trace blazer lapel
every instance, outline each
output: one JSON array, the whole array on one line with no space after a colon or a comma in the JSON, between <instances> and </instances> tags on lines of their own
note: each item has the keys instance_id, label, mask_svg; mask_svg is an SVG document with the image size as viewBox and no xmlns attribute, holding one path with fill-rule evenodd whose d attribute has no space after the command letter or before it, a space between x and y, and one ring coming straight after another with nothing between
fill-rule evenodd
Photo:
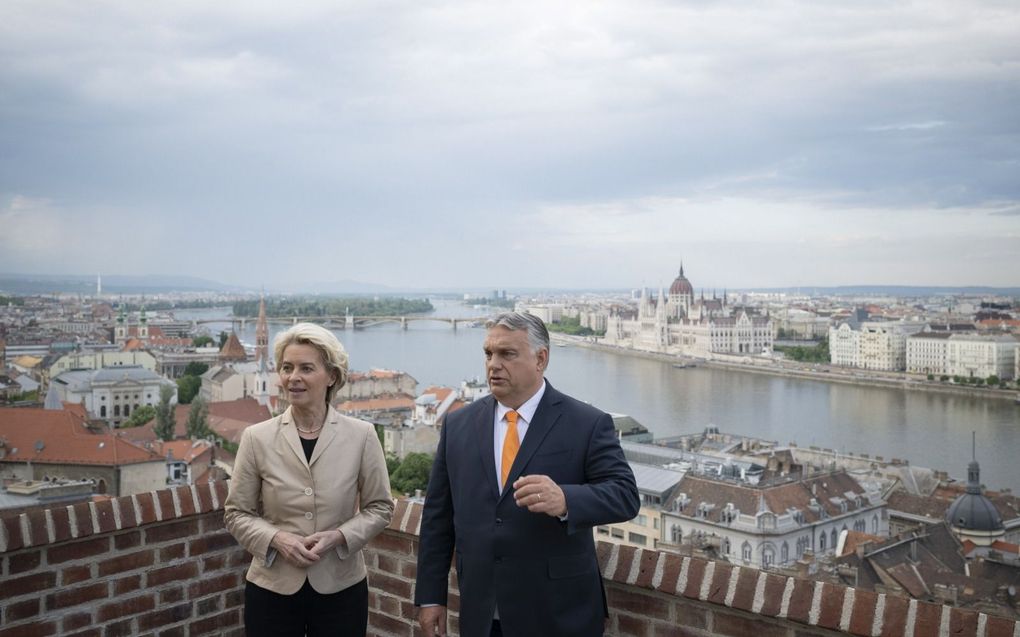
<instances>
[{"instance_id":1,"label":"blazer lapel","mask_svg":"<svg viewBox=\"0 0 1020 637\"><path fill-rule=\"evenodd\" d=\"M522 474L523 470L560 417L560 410L558 406L560 399L559 393L546 381L547 385L541 400L514 461L506 482L511 485ZM504 489L503 496L511 490Z\"/></svg>"},{"instance_id":2,"label":"blazer lapel","mask_svg":"<svg viewBox=\"0 0 1020 637\"><path fill-rule=\"evenodd\" d=\"M330 405L323 429L320 434L312 453L309 466L314 465L318 458L324 453L326 448L332 443L338 434L339 426L339 413Z\"/></svg>"},{"instance_id":3,"label":"blazer lapel","mask_svg":"<svg viewBox=\"0 0 1020 637\"><path fill-rule=\"evenodd\" d=\"M289 407L280 417L280 422L283 437L300 463L306 466L308 466L296 427L291 414L291 408Z\"/></svg>"},{"instance_id":4,"label":"blazer lapel","mask_svg":"<svg viewBox=\"0 0 1020 637\"><path fill-rule=\"evenodd\" d=\"M478 449L481 456L484 478L489 484L494 497L499 497L499 487L496 475L496 469L494 455L494 434L493 429L496 400L489 395L479 400L485 401L485 409L480 410L480 414L473 427Z\"/></svg>"}]
</instances>

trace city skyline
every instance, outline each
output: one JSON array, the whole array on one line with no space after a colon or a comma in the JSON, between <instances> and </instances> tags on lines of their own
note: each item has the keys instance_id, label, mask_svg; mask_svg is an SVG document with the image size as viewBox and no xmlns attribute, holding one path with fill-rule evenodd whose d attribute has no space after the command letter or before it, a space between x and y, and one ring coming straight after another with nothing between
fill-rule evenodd
<instances>
[{"instance_id":1,"label":"city skyline","mask_svg":"<svg viewBox=\"0 0 1020 637\"><path fill-rule=\"evenodd\" d=\"M7 151L0 159L0 272L91 275L180 274L246 286L301 290L317 282L352 280L392 288L626 288L668 286L682 260L696 287L760 288L865 285L1018 287L1015 259L1020 252L1020 123L1013 112L1020 96L1020 8L1008 3L927 2L924 6L791 2L754 5L640 2L491 4L433 3L259 5L172 5L144 11L125 1L96 7L57 2L9 4L0 10L0 140Z\"/></svg>"}]
</instances>

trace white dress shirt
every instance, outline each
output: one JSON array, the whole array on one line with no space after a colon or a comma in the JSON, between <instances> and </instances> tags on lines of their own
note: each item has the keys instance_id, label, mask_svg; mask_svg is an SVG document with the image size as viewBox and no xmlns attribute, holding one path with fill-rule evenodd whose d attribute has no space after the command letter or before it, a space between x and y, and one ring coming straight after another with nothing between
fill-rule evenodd
<instances>
[{"instance_id":1,"label":"white dress shirt","mask_svg":"<svg viewBox=\"0 0 1020 637\"><path fill-rule=\"evenodd\" d=\"M497 401L497 407L495 411L493 432L494 438L494 456L497 482L501 493L506 486L500 483L502 472L502 451L507 431L509 426L505 416L510 411L517 411L518 415L517 426L518 442L522 443L546 388L546 383L543 378L542 384L538 391L519 408L514 410Z\"/></svg>"}]
</instances>

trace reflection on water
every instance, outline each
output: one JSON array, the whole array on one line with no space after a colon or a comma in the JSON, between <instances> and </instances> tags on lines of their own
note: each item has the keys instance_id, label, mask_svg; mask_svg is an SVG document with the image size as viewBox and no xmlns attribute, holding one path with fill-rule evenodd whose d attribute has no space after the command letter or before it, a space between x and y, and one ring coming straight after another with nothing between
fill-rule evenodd
<instances>
[{"instance_id":1,"label":"reflection on water","mask_svg":"<svg viewBox=\"0 0 1020 637\"><path fill-rule=\"evenodd\" d=\"M1015 461L1020 445L1020 407L1004 400L981 400L958 395L838 384L704 367L677 369L663 362L572 347L552 347L548 380L558 388L608 411L630 414L660 437L698 431L711 423L728 432L845 451L909 459L912 463L948 471L951 475L964 479L970 456L970 431L976 431L983 481L990 487L1020 489L1020 464ZM481 351L485 330L462 326L455 331L446 323L411 323L405 331L395 324L337 333L350 353L352 369L365 370L375 367L404 370L416 378L422 389L430 384L458 385L461 380L484 376ZM454 303L434 301L437 316L476 316L486 312ZM224 310L197 310L177 315L182 318L226 316ZM241 338L245 343L254 343L254 324L248 324ZM229 327L229 323L209 325L212 334ZM270 324L270 338L286 326Z\"/></svg>"}]
</instances>

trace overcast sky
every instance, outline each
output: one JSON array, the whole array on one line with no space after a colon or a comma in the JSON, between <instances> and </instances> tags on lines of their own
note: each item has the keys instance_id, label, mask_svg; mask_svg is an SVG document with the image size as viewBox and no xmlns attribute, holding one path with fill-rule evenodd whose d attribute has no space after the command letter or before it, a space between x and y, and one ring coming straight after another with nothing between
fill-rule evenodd
<instances>
[{"instance_id":1,"label":"overcast sky","mask_svg":"<svg viewBox=\"0 0 1020 637\"><path fill-rule=\"evenodd\" d=\"M187 274L239 285L299 288L311 281L356 280L397 287L624 287L668 285L682 261L696 288L866 284L1019 286L1020 274L1020 7L1015 0L652 1L498 2L373 0L369 2L182 2L7 0L0 5L0 272L95 274Z\"/></svg>"}]
</instances>

